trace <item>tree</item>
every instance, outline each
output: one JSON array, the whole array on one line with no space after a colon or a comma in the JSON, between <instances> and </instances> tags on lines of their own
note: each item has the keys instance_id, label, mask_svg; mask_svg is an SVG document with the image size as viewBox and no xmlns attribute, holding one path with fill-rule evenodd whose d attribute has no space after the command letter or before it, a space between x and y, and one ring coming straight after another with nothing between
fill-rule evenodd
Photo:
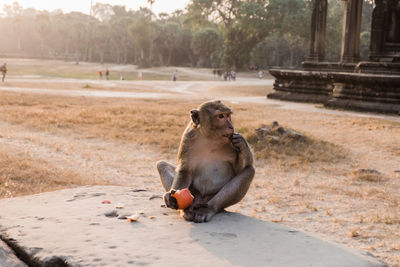
<instances>
[{"instance_id":1,"label":"tree","mask_svg":"<svg viewBox=\"0 0 400 267\"><path fill-rule=\"evenodd\" d=\"M304 47L308 48L310 24L311 12L311 2L300 0L271 0L268 6L268 13L270 32L268 36L264 41L271 50L269 54L269 63L266 65L280 65L297 66L301 64L302 58L304 61L306 50Z\"/></svg>"},{"instance_id":2,"label":"tree","mask_svg":"<svg viewBox=\"0 0 400 267\"><path fill-rule=\"evenodd\" d=\"M18 49L21 49L21 23L22 19L23 9L19 4L18 2L13 2L12 5L5 5L4 4L3 9L6 14L8 18L9 16L13 21L13 29L17 36L17 45Z\"/></svg>"},{"instance_id":3,"label":"tree","mask_svg":"<svg viewBox=\"0 0 400 267\"><path fill-rule=\"evenodd\" d=\"M129 28L132 23L133 19L129 16L118 17L116 16L110 21L111 29L111 41L115 49L115 55L114 62L126 64L128 60L129 42L130 44Z\"/></svg>"},{"instance_id":4,"label":"tree","mask_svg":"<svg viewBox=\"0 0 400 267\"><path fill-rule=\"evenodd\" d=\"M44 54L45 50L49 48L48 43L49 45L49 37L51 33L52 29L52 26L49 15L45 13L36 16L36 29L41 37L42 40L41 45L42 57ZM47 55L50 53L46 53Z\"/></svg>"},{"instance_id":5,"label":"tree","mask_svg":"<svg viewBox=\"0 0 400 267\"><path fill-rule=\"evenodd\" d=\"M93 7L92 12L93 12L93 16L98 20L102 22L106 22L110 21L110 20L114 14L113 6L109 4L96 3Z\"/></svg>"},{"instance_id":6,"label":"tree","mask_svg":"<svg viewBox=\"0 0 400 267\"><path fill-rule=\"evenodd\" d=\"M138 62L141 66L145 66L147 67L151 65L151 50L150 52L151 43L154 39L154 29L153 31L154 26L151 17L154 15L151 11L145 8L141 8L138 12L135 13L135 16L128 28L128 31L132 39L137 50L138 58L137 57Z\"/></svg>"},{"instance_id":7,"label":"tree","mask_svg":"<svg viewBox=\"0 0 400 267\"><path fill-rule=\"evenodd\" d=\"M97 23L94 25L93 36L96 52L99 54L99 60L101 64L103 64L105 59L105 56L107 52L110 48L110 42L109 42L111 34L110 35L111 29L109 23L103 22L99 22L101 23Z\"/></svg>"},{"instance_id":8,"label":"tree","mask_svg":"<svg viewBox=\"0 0 400 267\"><path fill-rule=\"evenodd\" d=\"M205 63L203 65L210 67L213 58L215 59L218 55L222 45L222 37L220 32L215 28L204 28L206 29L201 29L193 33L193 38L191 44L192 49L196 54L200 56L201 61Z\"/></svg>"},{"instance_id":9,"label":"tree","mask_svg":"<svg viewBox=\"0 0 400 267\"><path fill-rule=\"evenodd\" d=\"M252 50L268 33L267 7L270 1L266 0L235 0L231 1L225 0L192 0L189 8L192 18L197 18L198 21L208 18L214 22L221 24L221 29L224 41L223 48L223 63L228 68L233 67L242 68L250 59L250 54Z\"/></svg>"}]
</instances>

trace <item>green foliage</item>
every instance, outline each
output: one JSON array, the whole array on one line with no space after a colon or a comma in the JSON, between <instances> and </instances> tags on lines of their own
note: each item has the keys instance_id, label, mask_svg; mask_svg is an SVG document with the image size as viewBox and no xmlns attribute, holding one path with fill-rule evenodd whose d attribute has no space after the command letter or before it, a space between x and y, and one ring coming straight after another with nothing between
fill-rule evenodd
<instances>
[{"instance_id":1,"label":"green foliage","mask_svg":"<svg viewBox=\"0 0 400 267\"><path fill-rule=\"evenodd\" d=\"M250 58L251 50L267 35L268 31L267 8L269 1L265 0L237 0L233 1L223 0L193 0L189 6L189 13L199 21L204 20L207 18L216 23L221 23L220 28L223 34L224 43L223 46L222 60L223 64L226 68L236 67L237 68L243 68Z\"/></svg>"},{"instance_id":2,"label":"green foliage","mask_svg":"<svg viewBox=\"0 0 400 267\"><path fill-rule=\"evenodd\" d=\"M211 64L211 60L218 57L222 46L222 37L220 32L215 28L211 28L207 28L201 29L195 32L194 32L192 41L191 46L195 54L199 55L206 62L204 65L209 67ZM213 66L216 67L218 66Z\"/></svg>"},{"instance_id":3,"label":"green foliage","mask_svg":"<svg viewBox=\"0 0 400 267\"><path fill-rule=\"evenodd\" d=\"M142 9L137 14L137 15L129 26L129 32L132 39L135 45L136 50L138 53L137 61L139 65L146 67L150 66L151 61L150 60L150 50L151 46L154 36L154 27L151 20L151 15L147 11Z\"/></svg>"},{"instance_id":4,"label":"green foliage","mask_svg":"<svg viewBox=\"0 0 400 267\"><path fill-rule=\"evenodd\" d=\"M328 3L328 15L327 19L326 40L326 56L327 60L339 61L340 57L341 46L342 30L342 26L344 10L344 5L343 1L331 0Z\"/></svg>"},{"instance_id":5,"label":"green foliage","mask_svg":"<svg viewBox=\"0 0 400 267\"><path fill-rule=\"evenodd\" d=\"M308 47L310 26L311 10L310 3L302 0L270 0L267 10L270 32L261 42L259 42L253 51L251 61L255 64L263 68L273 65L299 66L305 58L306 52L305 47Z\"/></svg>"},{"instance_id":6,"label":"green foliage","mask_svg":"<svg viewBox=\"0 0 400 267\"><path fill-rule=\"evenodd\" d=\"M0 17L0 39L2 54L8 55L74 60L78 62L82 60L103 62L130 63L142 66L171 65L184 65L208 67L243 68L253 63L263 68L271 66L299 66L306 58L309 46L311 11L312 0L191 0L185 11L177 11L172 14L163 14L155 15L149 8L142 8L136 11L127 9L123 6L96 3L93 7L91 16L78 12L63 13L59 11L51 12L32 9L24 9L16 2L10 5L4 5L4 15ZM343 9L343 0L328 0L327 37L327 60L338 61L340 56ZM371 1L364 1L360 50L362 59L368 59L372 5ZM155 1L148 0L150 8Z\"/></svg>"}]
</instances>

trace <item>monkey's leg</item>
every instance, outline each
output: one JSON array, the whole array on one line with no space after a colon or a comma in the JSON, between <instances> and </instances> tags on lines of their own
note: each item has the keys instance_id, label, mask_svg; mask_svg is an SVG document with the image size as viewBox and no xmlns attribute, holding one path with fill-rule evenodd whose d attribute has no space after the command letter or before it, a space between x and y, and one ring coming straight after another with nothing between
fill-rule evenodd
<instances>
[{"instance_id":1,"label":"monkey's leg","mask_svg":"<svg viewBox=\"0 0 400 267\"><path fill-rule=\"evenodd\" d=\"M165 161L158 161L157 164L157 169L160 175L160 178L163 186L166 191L169 191L172 185L174 179L176 175L176 171L175 173L176 166Z\"/></svg>"},{"instance_id":2,"label":"monkey's leg","mask_svg":"<svg viewBox=\"0 0 400 267\"><path fill-rule=\"evenodd\" d=\"M226 184L223 187L208 203L208 205L214 208L217 212L222 210L225 208L235 204L239 202L244 197L248 190L255 173L255 169L251 166L245 167L245 169Z\"/></svg>"},{"instance_id":3,"label":"monkey's leg","mask_svg":"<svg viewBox=\"0 0 400 267\"><path fill-rule=\"evenodd\" d=\"M237 203L244 197L248 190L255 173L253 166L248 166L240 173L236 176L230 181L218 192L208 202L206 208L201 208L198 210L193 210L193 222L204 222L208 221L217 213L221 211L225 208Z\"/></svg>"}]
</instances>

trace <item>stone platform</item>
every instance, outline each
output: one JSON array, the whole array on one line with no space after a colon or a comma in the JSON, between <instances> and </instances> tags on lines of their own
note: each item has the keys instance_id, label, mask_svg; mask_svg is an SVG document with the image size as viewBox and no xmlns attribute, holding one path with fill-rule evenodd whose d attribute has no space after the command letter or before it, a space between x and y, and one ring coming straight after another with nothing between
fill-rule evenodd
<instances>
[{"instance_id":1,"label":"stone platform","mask_svg":"<svg viewBox=\"0 0 400 267\"><path fill-rule=\"evenodd\" d=\"M362 111L397 114L400 114L400 75L384 73L357 73L351 72L329 71L327 69L317 70L271 69L270 72L276 79L274 85L275 92L268 94L268 98L292 101L320 103L328 107Z\"/></svg>"},{"instance_id":2,"label":"stone platform","mask_svg":"<svg viewBox=\"0 0 400 267\"><path fill-rule=\"evenodd\" d=\"M370 255L352 250L324 241L306 233L277 224L245 216L241 214L224 212L215 216L211 222L202 224L188 223L181 218L178 212L164 207L160 192L155 193L137 188L106 186L96 186L64 190L23 197L0 200L0 237L30 266L162 266L166 264L176 266L323 266L355 267L360 266L387 266ZM122 217L139 213L139 220L132 223ZM21 265L10 263L4 265L5 257L0 251L0 266L12 267ZM109 200L111 204L103 204L103 200Z\"/></svg>"}]
</instances>

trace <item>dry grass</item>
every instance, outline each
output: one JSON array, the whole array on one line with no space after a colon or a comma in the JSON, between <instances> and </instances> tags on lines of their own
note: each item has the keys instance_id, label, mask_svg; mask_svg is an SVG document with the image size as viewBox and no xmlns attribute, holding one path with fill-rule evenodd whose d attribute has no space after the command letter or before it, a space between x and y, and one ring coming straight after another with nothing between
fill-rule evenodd
<instances>
[{"instance_id":1,"label":"dry grass","mask_svg":"<svg viewBox=\"0 0 400 267\"><path fill-rule=\"evenodd\" d=\"M262 85L254 86L248 87L250 86L241 86L237 84L234 83L236 82L226 82L226 84L214 87L209 89L208 92L212 93L213 95L220 96L228 95L245 96L265 96L270 93L273 92L272 86L268 86Z\"/></svg>"},{"instance_id":2,"label":"dry grass","mask_svg":"<svg viewBox=\"0 0 400 267\"><path fill-rule=\"evenodd\" d=\"M44 81L39 79L37 80L18 80L10 82L5 81L5 85L7 86L19 88L44 89L49 90L66 90L70 91L83 90L109 91L128 92L164 93L165 93L165 90L155 89L148 81L136 82L119 82L119 80L117 85L114 81L100 81L92 80L85 82L68 82L56 80L46 80Z\"/></svg>"},{"instance_id":3,"label":"dry grass","mask_svg":"<svg viewBox=\"0 0 400 267\"><path fill-rule=\"evenodd\" d=\"M276 129L274 129L267 132L268 134L262 133L255 131L247 137L248 142L252 145L255 156L259 159L278 160L282 166L287 166L291 167L308 165L316 162L327 163L335 163L346 159L346 152L344 149L337 145L311 137L305 135L291 129L284 130L297 133L299 135L293 135L281 133Z\"/></svg>"},{"instance_id":4,"label":"dry grass","mask_svg":"<svg viewBox=\"0 0 400 267\"><path fill-rule=\"evenodd\" d=\"M350 174L351 179L355 180L353 181L368 182L381 182L385 180L385 178L381 173L376 170L370 169L359 169L357 170L353 170Z\"/></svg>"},{"instance_id":5,"label":"dry grass","mask_svg":"<svg viewBox=\"0 0 400 267\"><path fill-rule=\"evenodd\" d=\"M155 101L137 100L128 100L124 101L108 99L99 101L88 98L75 98L51 96L39 96L9 93L3 93L0 102L0 119L12 123L25 125L39 130L56 132L69 130L89 138L95 138L117 139L158 146L164 151L176 150L180 139L181 134L189 119L188 110L198 105L194 103L181 103L159 100Z\"/></svg>"},{"instance_id":6,"label":"dry grass","mask_svg":"<svg viewBox=\"0 0 400 267\"><path fill-rule=\"evenodd\" d=\"M347 245L369 251L383 258L394 267L400 264L400 235L400 186L397 174L400 142L400 124L384 120L361 118L284 110L277 110L254 104L229 104L234 110L233 119L237 130L247 137L255 152L257 173L249 193L243 201L232 209L254 217L280 223L313 232ZM51 133L61 136L77 135L81 138L96 138L113 142L124 141L146 145L170 158L175 156L181 134L189 120L189 110L199 105L201 101L110 99L79 98L8 93L1 92L0 97L0 120L42 132ZM7 153L12 149L5 149L0 155L1 166L6 166L10 173L7 177L21 177L25 184L6 189L11 193L2 193L0 197L51 190L82 183L79 179L72 182L75 174L66 172L44 162L21 155ZM269 124L276 120L281 124L302 133L306 138L300 140L281 137L278 142L258 138L254 131L262 124ZM355 170L376 168L382 176L363 176ZM41 185L27 193L26 186L41 180ZM246 89L238 89L242 93L247 94ZM24 162L29 167L19 167ZM1 169L0 174L7 173ZM1 180L3 186L6 180Z\"/></svg>"},{"instance_id":7,"label":"dry grass","mask_svg":"<svg viewBox=\"0 0 400 267\"><path fill-rule=\"evenodd\" d=\"M11 153L12 150L6 149L3 145L0 152L0 198L5 197L12 197L55 190L60 189L73 187L86 184L79 174L72 171L56 167L44 161L32 158L28 154L20 153Z\"/></svg>"},{"instance_id":8,"label":"dry grass","mask_svg":"<svg viewBox=\"0 0 400 267\"><path fill-rule=\"evenodd\" d=\"M164 152L169 152L177 149L181 134L189 120L188 110L197 106L199 102L192 102L180 103L169 100L128 100L124 101L108 100L97 101L89 98L74 98L51 96L41 96L25 95L10 93L5 93L0 100L0 118L9 122L26 125L41 130L51 131L70 130L88 137L126 140L156 146ZM247 137L248 141L254 148L255 154L258 158L279 160L283 165L291 166L309 164L317 161L322 162L334 162L345 159L345 152L339 146L310 137L298 139L283 136L278 142L268 138L262 139L258 138L254 131L254 123L245 126L238 122L238 130ZM239 110L241 105L237 105Z\"/></svg>"}]
</instances>

